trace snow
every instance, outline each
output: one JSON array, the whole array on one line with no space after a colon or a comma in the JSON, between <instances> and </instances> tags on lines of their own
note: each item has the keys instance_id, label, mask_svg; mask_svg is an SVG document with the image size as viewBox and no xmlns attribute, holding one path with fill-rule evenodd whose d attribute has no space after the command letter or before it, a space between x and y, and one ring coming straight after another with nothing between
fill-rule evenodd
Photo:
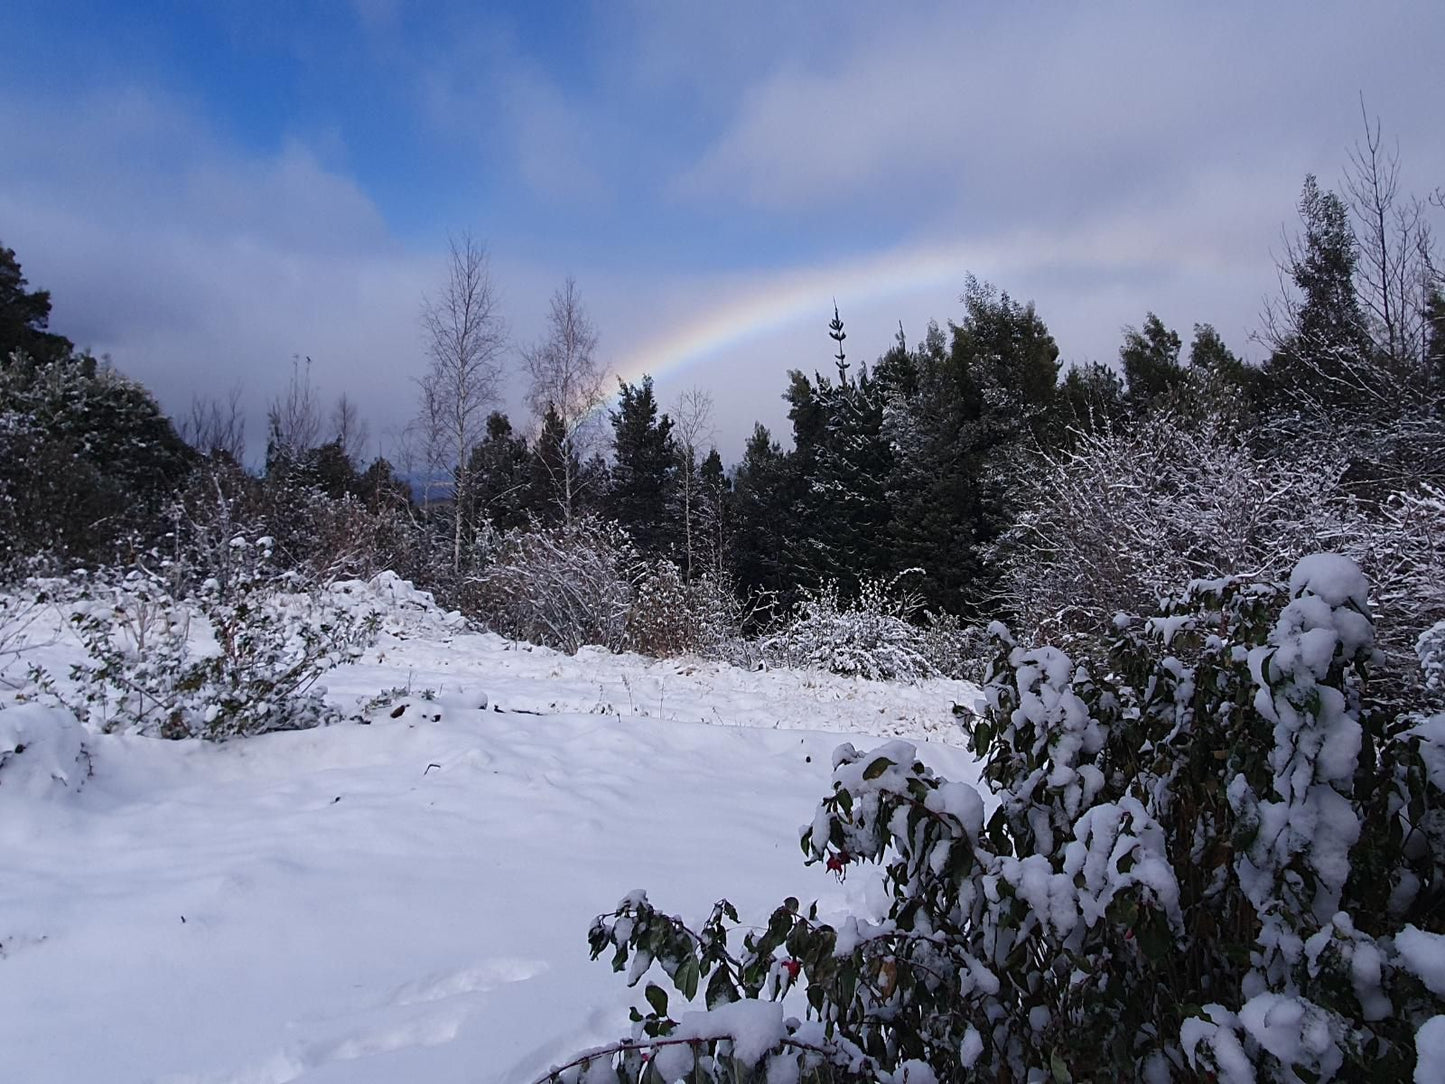
<instances>
[{"instance_id":1,"label":"snow","mask_svg":"<svg viewBox=\"0 0 1445 1084\"><path fill-rule=\"evenodd\" d=\"M819 900L824 919L877 911L876 870L859 868L842 885L819 866L803 867L796 831L830 788L831 753L845 733L865 749L901 737L939 774L966 784L979 778L951 705L976 703L977 689L955 681L894 685L798 671L749 672L698 660L656 661L584 649L575 658L457 629L454 624L400 590L379 642L357 663L326 674L329 701L348 714L382 690L402 689L370 722L214 743L84 734L57 709L14 703L0 715L0 843L7 862L0 888L0 1033L8 1078L37 1084L88 1079L188 1084L531 1080L581 1051L628 1035L627 1007L641 1000L606 963L589 961L585 937L592 918L641 885L668 911L700 921L724 894L757 923L787 894ZM64 675L75 646L64 641L36 650L33 659ZM979 814L966 794L950 792L946 804L976 826ZM351 586L363 606L378 592ZM756 1042L773 1034L754 1020Z\"/></svg>"},{"instance_id":2,"label":"snow","mask_svg":"<svg viewBox=\"0 0 1445 1084\"><path fill-rule=\"evenodd\" d=\"M1445 1084L1445 1015L1437 1015L1424 1023L1416 1033L1417 1064L1414 1075L1414 1084Z\"/></svg>"},{"instance_id":3,"label":"snow","mask_svg":"<svg viewBox=\"0 0 1445 1084\"><path fill-rule=\"evenodd\" d=\"M1435 994L1445 997L1445 936L1423 931L1412 925L1406 925L1395 938L1395 946L1400 955L1402 964L1417 976Z\"/></svg>"},{"instance_id":4,"label":"snow","mask_svg":"<svg viewBox=\"0 0 1445 1084\"><path fill-rule=\"evenodd\" d=\"M684 1040L731 1037L733 1041L732 1053L744 1066L755 1067L760 1059L786 1037L787 1031L784 1022L784 1006L779 1002L740 1000L708 1011L683 1014L676 1029L671 1037Z\"/></svg>"},{"instance_id":5,"label":"snow","mask_svg":"<svg viewBox=\"0 0 1445 1084\"><path fill-rule=\"evenodd\" d=\"M1319 597L1332 608L1352 603L1362 610L1368 605L1369 582L1354 561L1347 557L1332 553L1315 553L1302 558L1296 563L1289 580L1290 594L1295 597L1306 591Z\"/></svg>"}]
</instances>

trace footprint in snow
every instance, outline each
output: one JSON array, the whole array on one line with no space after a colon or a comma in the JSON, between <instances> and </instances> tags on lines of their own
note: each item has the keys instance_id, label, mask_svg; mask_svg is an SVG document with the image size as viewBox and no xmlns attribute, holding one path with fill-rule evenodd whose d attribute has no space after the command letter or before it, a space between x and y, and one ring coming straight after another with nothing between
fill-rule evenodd
<instances>
[{"instance_id":1,"label":"footprint in snow","mask_svg":"<svg viewBox=\"0 0 1445 1084\"><path fill-rule=\"evenodd\" d=\"M465 969L434 973L403 985L382 1005L361 1015L378 1018L374 1024L341 1032L329 1038L295 1044L240 1069L215 1073L185 1074L163 1077L155 1084L290 1084L331 1063L357 1060L408 1048L438 1046L455 1040L471 1010L464 1004L437 1007L437 1003L471 994L478 994L534 977L547 969L546 962L516 958L499 958ZM389 1010L393 1018L378 1019Z\"/></svg>"},{"instance_id":2,"label":"footprint in snow","mask_svg":"<svg viewBox=\"0 0 1445 1084\"><path fill-rule=\"evenodd\" d=\"M544 961L507 958L500 958L473 967L430 975L406 984L399 988L390 1000L391 1004L402 1006L443 1000L471 993L486 993L501 986L530 979L546 970L547 966Z\"/></svg>"}]
</instances>

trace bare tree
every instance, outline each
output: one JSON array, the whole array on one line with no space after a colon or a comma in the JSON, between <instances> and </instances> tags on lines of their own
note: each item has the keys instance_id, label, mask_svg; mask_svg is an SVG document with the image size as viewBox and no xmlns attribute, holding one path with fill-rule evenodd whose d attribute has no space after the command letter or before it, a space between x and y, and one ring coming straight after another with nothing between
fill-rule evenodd
<instances>
[{"instance_id":1,"label":"bare tree","mask_svg":"<svg viewBox=\"0 0 1445 1084\"><path fill-rule=\"evenodd\" d=\"M541 341L521 352L530 377L528 401L539 424L551 408L562 422L564 445L553 469L561 476L552 479L559 496L563 522L570 525L574 520L579 483L577 468L588 450L597 408L602 402L605 373L596 355L598 335L583 305L574 279L569 276L552 297L547 320L547 332Z\"/></svg>"},{"instance_id":2,"label":"bare tree","mask_svg":"<svg viewBox=\"0 0 1445 1084\"><path fill-rule=\"evenodd\" d=\"M311 380L311 357L301 358L293 356L292 375L285 392L273 398L268 410L268 455L273 453L294 459L317 446L322 429L322 418L316 390Z\"/></svg>"},{"instance_id":3,"label":"bare tree","mask_svg":"<svg viewBox=\"0 0 1445 1084\"><path fill-rule=\"evenodd\" d=\"M344 391L338 398L332 412L331 423L334 439L345 456L356 466L364 456L369 437L369 427L361 417L356 405Z\"/></svg>"},{"instance_id":4,"label":"bare tree","mask_svg":"<svg viewBox=\"0 0 1445 1084\"><path fill-rule=\"evenodd\" d=\"M237 464L243 463L246 449L246 428L244 411L242 405L243 389L238 383L229 390L224 400L214 397L193 396L188 416L180 422L180 434L185 441L201 453L212 456L227 455Z\"/></svg>"},{"instance_id":5,"label":"bare tree","mask_svg":"<svg viewBox=\"0 0 1445 1084\"><path fill-rule=\"evenodd\" d=\"M1357 416L1396 420L1423 405L1429 393L1429 349L1432 310L1442 285L1429 222L1430 203L1402 193L1399 152L1385 146L1379 122L1364 114L1364 137L1350 152L1341 195L1322 189L1312 175L1307 178L1299 206L1303 230L1297 238L1286 236L1278 297L1266 302L1260 339L1296 380L1295 397L1303 407L1343 407Z\"/></svg>"},{"instance_id":6,"label":"bare tree","mask_svg":"<svg viewBox=\"0 0 1445 1084\"><path fill-rule=\"evenodd\" d=\"M673 431L681 459L681 489L685 535L684 577L689 583L695 573L695 523L698 511L700 479L698 471L700 450L704 443L711 440L715 430L712 423L713 399L708 393L695 386L682 393L672 413L674 421Z\"/></svg>"},{"instance_id":7,"label":"bare tree","mask_svg":"<svg viewBox=\"0 0 1445 1084\"><path fill-rule=\"evenodd\" d=\"M485 249L469 235L450 242L447 281L439 295L424 301L421 318L431 365L421 382L423 427L428 439L428 465L443 465L454 471L456 507L460 509L470 482L467 473L469 451L483 431L486 407L497 398L507 334ZM454 516L453 572L460 574L464 533L463 516Z\"/></svg>"},{"instance_id":8,"label":"bare tree","mask_svg":"<svg viewBox=\"0 0 1445 1084\"><path fill-rule=\"evenodd\" d=\"M1408 379L1424 363L1429 339L1429 305L1440 285L1426 203L1400 191L1400 157L1398 147L1385 148L1378 118L1371 120L1361 99L1364 137L1351 151L1343 183L1354 221L1360 256L1356 274L1357 292L1376 346L1392 369Z\"/></svg>"}]
</instances>

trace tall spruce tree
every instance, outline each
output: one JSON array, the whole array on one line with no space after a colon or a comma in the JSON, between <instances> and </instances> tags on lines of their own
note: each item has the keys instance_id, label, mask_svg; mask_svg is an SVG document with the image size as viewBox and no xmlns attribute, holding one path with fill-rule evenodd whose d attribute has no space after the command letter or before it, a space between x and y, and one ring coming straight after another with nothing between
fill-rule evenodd
<instances>
[{"instance_id":1,"label":"tall spruce tree","mask_svg":"<svg viewBox=\"0 0 1445 1084\"><path fill-rule=\"evenodd\" d=\"M1345 202L1335 193L1322 189L1313 175L1307 176L1298 206L1303 234L1290 246L1283 269L1297 291L1266 315L1267 337L1274 348L1265 368L1272 400L1316 412L1349 415L1389 412L1395 408L1374 364L1366 320L1355 291L1358 248Z\"/></svg>"},{"instance_id":2,"label":"tall spruce tree","mask_svg":"<svg viewBox=\"0 0 1445 1084\"><path fill-rule=\"evenodd\" d=\"M1022 468L1026 450L1048 439L1054 420L1059 348L1031 304L1021 304L970 277L963 296L965 319L950 326L950 341L934 326L912 355L917 390L895 404L889 428L899 449L890 486L895 505L893 537L897 561L926 571L922 590L932 606L975 618L993 612L994 584L987 551L1010 521L1008 498L1010 473Z\"/></svg>"},{"instance_id":3,"label":"tall spruce tree","mask_svg":"<svg viewBox=\"0 0 1445 1084\"><path fill-rule=\"evenodd\" d=\"M730 564L738 587L745 595L770 594L784 604L795 589L796 578L787 559L788 542L795 520L796 477L791 460L763 424L755 424L734 474L731 505L732 521Z\"/></svg>"},{"instance_id":4,"label":"tall spruce tree","mask_svg":"<svg viewBox=\"0 0 1445 1084\"><path fill-rule=\"evenodd\" d=\"M554 406L549 405L543 415L540 429L529 460L530 480L527 509L544 524L570 523L579 509L573 506L570 482L580 478L582 471L575 446L570 438L568 425Z\"/></svg>"},{"instance_id":5,"label":"tall spruce tree","mask_svg":"<svg viewBox=\"0 0 1445 1084\"><path fill-rule=\"evenodd\" d=\"M1127 327L1120 355L1129 404L1136 413L1143 413L1181 385L1185 377L1185 370L1180 361L1182 342L1178 334L1165 326L1156 314L1148 312L1141 328Z\"/></svg>"},{"instance_id":6,"label":"tall spruce tree","mask_svg":"<svg viewBox=\"0 0 1445 1084\"><path fill-rule=\"evenodd\" d=\"M629 532L641 553L653 556L674 556L678 547L679 525L674 516L673 494L678 457L671 434L673 422L666 414L659 415L651 377L646 375L638 385L619 381L619 405L610 415L614 432L614 462L606 504L609 515Z\"/></svg>"},{"instance_id":7,"label":"tall spruce tree","mask_svg":"<svg viewBox=\"0 0 1445 1084\"><path fill-rule=\"evenodd\" d=\"M473 447L469 460L468 473L472 481L470 497L475 507L472 517L475 521L488 520L495 530L504 531L526 526L532 502L532 482L531 458L526 440L515 433L506 414L494 411L488 416L484 438Z\"/></svg>"},{"instance_id":8,"label":"tall spruce tree","mask_svg":"<svg viewBox=\"0 0 1445 1084\"><path fill-rule=\"evenodd\" d=\"M71 356L74 346L67 338L47 330L51 307L50 293L44 290L27 290L28 284L15 253L12 249L0 245L0 368L8 365L12 354L19 351L38 363L62 360Z\"/></svg>"},{"instance_id":9,"label":"tall spruce tree","mask_svg":"<svg viewBox=\"0 0 1445 1084\"><path fill-rule=\"evenodd\" d=\"M887 488L893 469L893 451L883 431L884 408L891 392L887 382L869 373L865 364L853 376L842 345L846 334L836 308L828 331L836 346L837 382L816 373L811 381L799 371L791 372L787 397L794 426L793 468L801 488L795 508L796 532L789 538L788 557L798 582L811 586L835 580L846 593L864 578L877 578L894 568L888 544L890 511Z\"/></svg>"}]
</instances>

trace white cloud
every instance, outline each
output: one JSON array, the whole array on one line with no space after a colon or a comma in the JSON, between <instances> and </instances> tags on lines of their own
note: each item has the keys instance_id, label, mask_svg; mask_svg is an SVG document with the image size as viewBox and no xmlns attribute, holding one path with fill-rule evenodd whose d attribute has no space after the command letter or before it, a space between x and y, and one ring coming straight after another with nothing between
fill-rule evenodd
<instances>
[{"instance_id":1,"label":"white cloud","mask_svg":"<svg viewBox=\"0 0 1445 1084\"><path fill-rule=\"evenodd\" d=\"M972 7L900 5L830 16L819 28L827 49L792 42L769 74L740 86L733 115L705 152L676 182L679 194L773 211L896 210L899 200L982 219L1000 215L1056 221L1152 196L1187 181L1193 171L1228 163L1244 176L1257 170L1256 157L1288 151L1299 175L1322 150L1338 163L1361 90L1407 140L1433 149L1433 111L1421 93L1422 39L1445 33L1445 16L1410 5L1382 3L1368 11L1327 4L1170 6L1104 5L1009 8L1006 17Z\"/></svg>"}]
</instances>

